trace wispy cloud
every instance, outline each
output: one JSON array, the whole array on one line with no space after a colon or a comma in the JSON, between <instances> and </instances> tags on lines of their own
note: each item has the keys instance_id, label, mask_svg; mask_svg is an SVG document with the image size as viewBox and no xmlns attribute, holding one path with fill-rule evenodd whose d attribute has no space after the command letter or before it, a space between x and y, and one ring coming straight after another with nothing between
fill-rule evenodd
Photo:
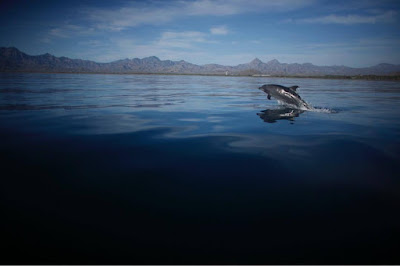
<instances>
[{"instance_id":1,"label":"wispy cloud","mask_svg":"<svg viewBox=\"0 0 400 266\"><path fill-rule=\"evenodd\" d=\"M227 27L225 26L215 26L210 29L211 34L218 35L227 35L229 32Z\"/></svg>"},{"instance_id":2,"label":"wispy cloud","mask_svg":"<svg viewBox=\"0 0 400 266\"><path fill-rule=\"evenodd\" d=\"M95 60L103 62L107 62L124 58L143 57L156 55L163 59L176 60L180 60L185 59L193 62L197 62L199 58L207 58L212 61L212 56L202 49L198 44L213 44L218 43L214 40L211 39L212 35L206 32L192 31L164 31L157 38L149 42L145 42L138 40L134 40L128 37L111 37L106 41L100 43L96 41L84 42L80 43L82 45L92 45L92 42L96 45L97 50L91 57Z\"/></svg>"},{"instance_id":3,"label":"wispy cloud","mask_svg":"<svg viewBox=\"0 0 400 266\"><path fill-rule=\"evenodd\" d=\"M53 40L58 38L65 39L78 36L88 36L93 35L97 32L94 28L90 27L85 27L67 23L64 25L50 29L40 40L44 43L51 43L52 41Z\"/></svg>"},{"instance_id":4,"label":"wispy cloud","mask_svg":"<svg viewBox=\"0 0 400 266\"><path fill-rule=\"evenodd\" d=\"M368 24L383 23L387 23L394 22L396 19L397 12L392 10L391 11L387 11L379 14L363 15L352 14L346 15L341 15L331 14L326 16L310 18L303 19L297 20L297 22L304 23L310 23L333 24Z\"/></svg>"},{"instance_id":5,"label":"wispy cloud","mask_svg":"<svg viewBox=\"0 0 400 266\"><path fill-rule=\"evenodd\" d=\"M289 11L304 7L314 2L314 0L290 0L270 1L248 0L233 0L229 1L223 0L197 0L193 1L171 1L166 4L158 1L157 4L135 3L114 9L92 8L83 9L85 16L99 28L114 31L119 31L131 27L135 27L144 24L157 25L174 20L179 18L193 16L224 16L255 12L280 12Z\"/></svg>"},{"instance_id":6,"label":"wispy cloud","mask_svg":"<svg viewBox=\"0 0 400 266\"><path fill-rule=\"evenodd\" d=\"M202 32L195 31L191 31L177 32L168 31L162 33L160 39L155 42L154 44L161 47L184 48L191 48L193 47L193 43L205 42L209 42L210 41L206 39L206 34Z\"/></svg>"}]
</instances>

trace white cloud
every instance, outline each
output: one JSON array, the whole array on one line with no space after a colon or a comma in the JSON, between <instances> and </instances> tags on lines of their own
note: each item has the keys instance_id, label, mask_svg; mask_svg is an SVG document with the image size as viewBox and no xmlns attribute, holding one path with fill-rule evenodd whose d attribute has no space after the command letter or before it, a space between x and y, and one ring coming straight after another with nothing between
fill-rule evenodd
<instances>
[{"instance_id":1,"label":"white cloud","mask_svg":"<svg viewBox=\"0 0 400 266\"><path fill-rule=\"evenodd\" d=\"M226 26L215 26L210 29L211 34L218 35L227 35L229 32Z\"/></svg>"},{"instance_id":2,"label":"white cloud","mask_svg":"<svg viewBox=\"0 0 400 266\"><path fill-rule=\"evenodd\" d=\"M383 23L387 23L394 22L396 17L397 13L396 11L387 11L379 14L367 15L337 15L333 14L325 16L312 18L301 19L296 21L303 23L310 23L333 24L368 24ZM294 20L286 21L287 22L291 22Z\"/></svg>"}]
</instances>

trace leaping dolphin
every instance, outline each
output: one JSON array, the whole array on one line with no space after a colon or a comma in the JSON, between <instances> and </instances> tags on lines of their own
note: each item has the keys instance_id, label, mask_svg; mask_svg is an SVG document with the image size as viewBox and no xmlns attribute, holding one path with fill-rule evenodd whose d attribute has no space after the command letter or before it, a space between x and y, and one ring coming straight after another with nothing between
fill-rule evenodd
<instances>
[{"instance_id":1,"label":"leaping dolphin","mask_svg":"<svg viewBox=\"0 0 400 266\"><path fill-rule=\"evenodd\" d=\"M301 98L297 93L296 90L298 86L287 87L279 85L271 84L267 84L260 87L258 88L268 94L267 98L271 101L271 96L273 97L277 100L285 104L296 107L302 109L311 109L310 105L308 104L303 100Z\"/></svg>"}]
</instances>

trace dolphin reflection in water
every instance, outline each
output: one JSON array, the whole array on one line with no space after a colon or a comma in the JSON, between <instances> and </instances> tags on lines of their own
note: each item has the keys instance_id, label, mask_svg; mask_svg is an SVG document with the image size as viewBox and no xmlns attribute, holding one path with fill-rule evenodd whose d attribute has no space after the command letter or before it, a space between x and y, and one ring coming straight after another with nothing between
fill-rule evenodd
<instances>
[{"instance_id":1,"label":"dolphin reflection in water","mask_svg":"<svg viewBox=\"0 0 400 266\"><path fill-rule=\"evenodd\" d=\"M256 114L265 122L270 123L274 123L278 120L288 120L293 122L295 117L298 117L302 112L303 114L304 110L290 108L286 107L287 108L275 109L268 109L264 110Z\"/></svg>"}]
</instances>

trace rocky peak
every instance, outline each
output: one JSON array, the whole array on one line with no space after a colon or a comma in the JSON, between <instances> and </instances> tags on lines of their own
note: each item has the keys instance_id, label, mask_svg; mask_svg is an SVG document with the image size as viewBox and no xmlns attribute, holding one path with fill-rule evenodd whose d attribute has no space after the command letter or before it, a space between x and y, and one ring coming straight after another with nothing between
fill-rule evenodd
<instances>
[{"instance_id":1,"label":"rocky peak","mask_svg":"<svg viewBox=\"0 0 400 266\"><path fill-rule=\"evenodd\" d=\"M256 58L254 59L248 64L253 65L259 65L263 63L260 59Z\"/></svg>"},{"instance_id":2,"label":"rocky peak","mask_svg":"<svg viewBox=\"0 0 400 266\"><path fill-rule=\"evenodd\" d=\"M1 47L0 52L1 55L4 56L8 57L12 56L16 56L17 55L22 54L22 52L20 52L17 48L13 47Z\"/></svg>"},{"instance_id":3,"label":"rocky peak","mask_svg":"<svg viewBox=\"0 0 400 266\"><path fill-rule=\"evenodd\" d=\"M268 62L267 63L267 64L272 65L276 65L281 63L276 59L274 59Z\"/></svg>"},{"instance_id":4,"label":"rocky peak","mask_svg":"<svg viewBox=\"0 0 400 266\"><path fill-rule=\"evenodd\" d=\"M157 62L161 61L158 57L154 56L150 56L150 57L143 58L142 60L144 61L153 62Z\"/></svg>"}]
</instances>

